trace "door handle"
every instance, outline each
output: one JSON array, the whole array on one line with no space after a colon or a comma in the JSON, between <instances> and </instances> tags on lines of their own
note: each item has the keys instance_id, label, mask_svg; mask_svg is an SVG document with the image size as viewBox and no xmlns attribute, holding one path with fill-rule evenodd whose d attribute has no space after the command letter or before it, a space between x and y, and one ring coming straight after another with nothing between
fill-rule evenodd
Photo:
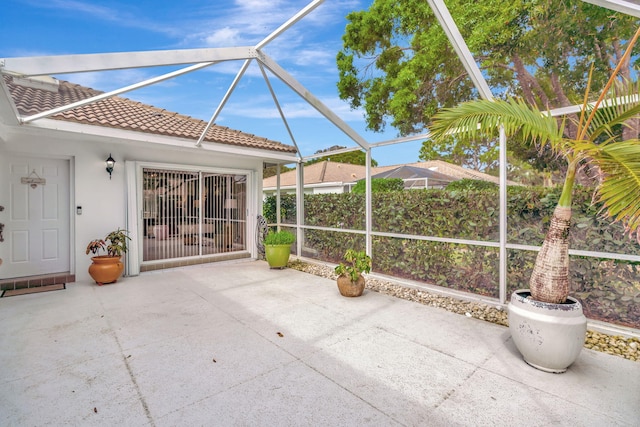
<instances>
[{"instance_id":1,"label":"door handle","mask_svg":"<svg viewBox=\"0 0 640 427\"><path fill-rule=\"evenodd\" d=\"M4 241L3 234L4 224L0 223L0 242L3 242Z\"/></svg>"}]
</instances>

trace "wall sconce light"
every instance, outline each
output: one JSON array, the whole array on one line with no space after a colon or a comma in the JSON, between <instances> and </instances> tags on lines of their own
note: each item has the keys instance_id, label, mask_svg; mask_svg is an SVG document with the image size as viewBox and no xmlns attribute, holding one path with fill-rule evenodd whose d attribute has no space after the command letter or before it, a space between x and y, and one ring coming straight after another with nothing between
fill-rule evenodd
<instances>
[{"instance_id":1,"label":"wall sconce light","mask_svg":"<svg viewBox=\"0 0 640 427\"><path fill-rule=\"evenodd\" d=\"M108 158L106 160L106 170L109 174L111 180L111 178L112 173L115 163L115 161L110 154Z\"/></svg>"}]
</instances>

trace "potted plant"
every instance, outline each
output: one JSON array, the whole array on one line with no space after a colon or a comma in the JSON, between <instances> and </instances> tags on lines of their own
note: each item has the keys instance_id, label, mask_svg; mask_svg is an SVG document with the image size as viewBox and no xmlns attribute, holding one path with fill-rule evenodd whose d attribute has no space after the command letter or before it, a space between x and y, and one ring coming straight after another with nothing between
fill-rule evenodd
<instances>
[{"instance_id":1,"label":"potted plant","mask_svg":"<svg viewBox=\"0 0 640 427\"><path fill-rule=\"evenodd\" d=\"M531 141L551 148L567 162L567 170L561 195L553 214L548 232L535 262L528 289L521 289L513 292L509 305L509 328L515 344L527 363L539 369L550 372L564 372L576 359L584 344L586 329L586 320L580 303L569 295L569 270L568 239L571 220L572 192L577 170L586 164L598 171L599 179L593 199L602 205L602 213L622 223L629 234L640 242L640 141L636 139L622 139L620 129L628 126L628 120L640 115L639 88L625 81L615 81L621 64L628 60L633 46L640 33L639 29L594 105L587 103L591 79L586 83L587 90L579 117L570 116L559 120L520 100L481 100L466 102L454 108L442 110L435 115L430 130L432 140L455 137L472 139L490 134L495 135L502 125L507 136L519 133ZM569 120L573 128L572 136L567 136L565 125Z\"/></svg>"},{"instance_id":2,"label":"potted plant","mask_svg":"<svg viewBox=\"0 0 640 427\"><path fill-rule=\"evenodd\" d=\"M295 240L295 236L293 233L283 230L279 231L271 231L266 235L264 240L265 250L265 256L270 268L283 268L287 266L291 250L291 245Z\"/></svg>"},{"instance_id":3,"label":"potted plant","mask_svg":"<svg viewBox=\"0 0 640 427\"><path fill-rule=\"evenodd\" d=\"M361 274L371 272L372 262L371 257L364 251L356 251L352 249L348 249L343 258L346 263L341 263L335 267L335 273L338 274L337 283L340 294L347 297L354 297L361 296L365 287L365 279Z\"/></svg>"},{"instance_id":4,"label":"potted plant","mask_svg":"<svg viewBox=\"0 0 640 427\"><path fill-rule=\"evenodd\" d=\"M127 242L130 238L127 230L118 229L107 234L106 238L93 240L87 245L86 254L92 253L92 263L89 268L89 274L99 286L100 285L116 282L124 270L124 265L121 261L122 255L128 251ZM97 255L101 252L106 252L106 255Z\"/></svg>"}]
</instances>

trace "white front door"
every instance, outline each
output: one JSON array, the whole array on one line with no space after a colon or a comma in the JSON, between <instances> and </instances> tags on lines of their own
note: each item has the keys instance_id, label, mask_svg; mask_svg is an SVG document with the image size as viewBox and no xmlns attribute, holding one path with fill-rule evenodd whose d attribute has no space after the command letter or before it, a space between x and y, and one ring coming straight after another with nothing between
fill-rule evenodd
<instances>
[{"instance_id":1,"label":"white front door","mask_svg":"<svg viewBox=\"0 0 640 427\"><path fill-rule=\"evenodd\" d=\"M58 159L47 159L8 155L4 152L0 159L0 206L5 207L0 213L0 223L4 224L3 236L5 240L0 242L0 279L66 272L70 271L70 210L69 161ZM23 183L23 178L44 180L44 183L36 184Z\"/></svg>"}]
</instances>

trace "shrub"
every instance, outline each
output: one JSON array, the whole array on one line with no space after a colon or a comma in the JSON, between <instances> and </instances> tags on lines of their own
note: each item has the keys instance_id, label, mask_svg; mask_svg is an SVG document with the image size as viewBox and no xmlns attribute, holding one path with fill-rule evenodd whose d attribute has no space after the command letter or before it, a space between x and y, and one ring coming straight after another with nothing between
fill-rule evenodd
<instances>
[{"instance_id":1,"label":"shrub","mask_svg":"<svg viewBox=\"0 0 640 427\"><path fill-rule=\"evenodd\" d=\"M372 193L382 193L398 191L404 191L404 181L399 178L372 178L371 181L371 185ZM352 188L351 192L357 194L365 194L366 188L366 180L361 180Z\"/></svg>"},{"instance_id":2,"label":"shrub","mask_svg":"<svg viewBox=\"0 0 640 427\"><path fill-rule=\"evenodd\" d=\"M482 180L478 180L470 179L465 178L460 180L454 181L450 183L446 186L446 190L450 191L473 190L477 191L488 190L494 190L498 189L498 185L492 182Z\"/></svg>"},{"instance_id":3,"label":"shrub","mask_svg":"<svg viewBox=\"0 0 640 427\"><path fill-rule=\"evenodd\" d=\"M372 199L373 231L424 236L444 237L497 242L499 238L499 201L497 185L487 189L458 191L440 190L408 191L375 194ZM372 252L376 272L498 298L499 254L496 248L412 239L374 236ZM637 328L640 324L640 263L583 258L572 256L570 270L573 295L580 299L591 319L603 320ZM599 206L592 203L591 189L578 187L574 189L573 223L570 240L572 249L640 255L640 246L625 237L623 226L598 216ZM537 246L541 244L560 193L560 188L508 186L508 243ZM305 224L340 229L365 230L365 198L363 194L333 194L305 195ZM339 262L347 249L365 246L364 235L324 230L304 230L304 248L313 249L313 256L324 261ZM536 252L508 249L508 291L527 287ZM287 199L288 209L295 210L295 196Z\"/></svg>"},{"instance_id":4,"label":"shrub","mask_svg":"<svg viewBox=\"0 0 640 427\"><path fill-rule=\"evenodd\" d=\"M264 245L289 245L295 242L295 236L293 233L283 230L281 231L275 231L277 232L272 231L268 233L265 237Z\"/></svg>"}]
</instances>

